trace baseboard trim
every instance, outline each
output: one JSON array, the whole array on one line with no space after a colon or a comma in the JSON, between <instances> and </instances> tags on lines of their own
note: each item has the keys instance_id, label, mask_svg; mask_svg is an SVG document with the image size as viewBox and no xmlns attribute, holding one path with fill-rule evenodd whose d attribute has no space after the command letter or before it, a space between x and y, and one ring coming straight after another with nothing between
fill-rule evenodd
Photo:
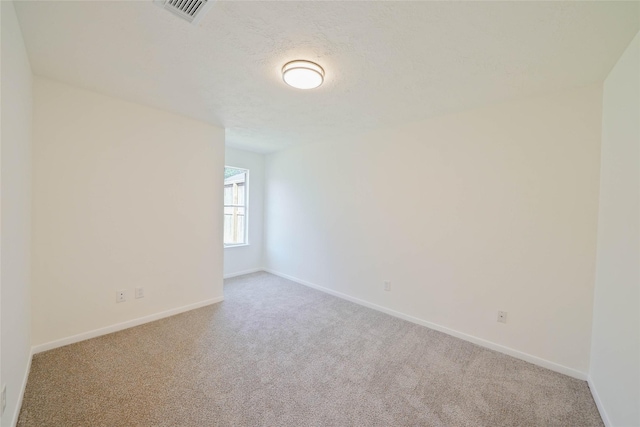
<instances>
[{"instance_id":1,"label":"baseboard trim","mask_svg":"<svg viewBox=\"0 0 640 427\"><path fill-rule=\"evenodd\" d=\"M157 313L134 319L120 323L97 329L38 345L32 347L32 354L35 354L82 341L126 329L164 318L220 302L224 300L223 296L206 300Z\"/></svg>"},{"instance_id":2,"label":"baseboard trim","mask_svg":"<svg viewBox=\"0 0 640 427\"><path fill-rule=\"evenodd\" d=\"M226 279L244 275L262 271L265 269L261 268L253 268L255 269L250 269L224 275L223 278Z\"/></svg>"},{"instance_id":3,"label":"baseboard trim","mask_svg":"<svg viewBox=\"0 0 640 427\"><path fill-rule=\"evenodd\" d=\"M580 380L587 380L587 374L583 372L511 348L458 331L418 318L342 293L309 282L271 269L264 269L264 271L309 287L363 306L382 312L401 319L433 329L495 351L511 356L548 369Z\"/></svg>"},{"instance_id":4,"label":"baseboard trim","mask_svg":"<svg viewBox=\"0 0 640 427\"><path fill-rule=\"evenodd\" d=\"M10 425L13 427L16 427L20 413L25 393L32 362L34 352L32 347L29 354L29 358L22 383L21 388L16 404Z\"/></svg>"},{"instance_id":5,"label":"baseboard trim","mask_svg":"<svg viewBox=\"0 0 640 427\"><path fill-rule=\"evenodd\" d=\"M594 383L593 382L591 375L588 375L587 380L588 386L595 402L597 408L605 426L608 427L614 427L610 420L607 414L603 404L598 393Z\"/></svg>"}]
</instances>

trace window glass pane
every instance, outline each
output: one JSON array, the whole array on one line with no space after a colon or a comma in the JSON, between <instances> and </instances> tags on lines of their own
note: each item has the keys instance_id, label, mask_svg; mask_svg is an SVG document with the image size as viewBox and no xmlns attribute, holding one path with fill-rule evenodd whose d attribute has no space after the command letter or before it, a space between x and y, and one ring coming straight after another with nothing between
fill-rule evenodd
<instances>
[{"instance_id":1,"label":"window glass pane","mask_svg":"<svg viewBox=\"0 0 640 427\"><path fill-rule=\"evenodd\" d=\"M229 184L224 186L224 203L225 205L232 204L233 202L233 184Z\"/></svg>"},{"instance_id":2,"label":"window glass pane","mask_svg":"<svg viewBox=\"0 0 640 427\"><path fill-rule=\"evenodd\" d=\"M225 167L224 194L224 242L226 245L241 244L246 243L247 238L246 233L246 210L247 194L246 190L247 170L243 169Z\"/></svg>"},{"instance_id":3,"label":"window glass pane","mask_svg":"<svg viewBox=\"0 0 640 427\"><path fill-rule=\"evenodd\" d=\"M245 223L245 219L244 212L242 215L238 215L237 231L236 238L236 243L245 243L245 229L246 231Z\"/></svg>"},{"instance_id":4,"label":"window glass pane","mask_svg":"<svg viewBox=\"0 0 640 427\"><path fill-rule=\"evenodd\" d=\"M237 184L237 203L235 204L244 205L245 203L245 184L244 182Z\"/></svg>"},{"instance_id":5,"label":"window glass pane","mask_svg":"<svg viewBox=\"0 0 640 427\"><path fill-rule=\"evenodd\" d=\"M225 208L224 223L224 244L231 244L233 243L232 222L232 216L227 214Z\"/></svg>"},{"instance_id":6,"label":"window glass pane","mask_svg":"<svg viewBox=\"0 0 640 427\"><path fill-rule=\"evenodd\" d=\"M246 232L245 207L224 207L224 244L241 244L246 242L245 236Z\"/></svg>"},{"instance_id":7,"label":"window glass pane","mask_svg":"<svg viewBox=\"0 0 640 427\"><path fill-rule=\"evenodd\" d=\"M229 167L225 167L225 181L234 177L237 175L243 174L247 171L244 169L235 168Z\"/></svg>"}]
</instances>

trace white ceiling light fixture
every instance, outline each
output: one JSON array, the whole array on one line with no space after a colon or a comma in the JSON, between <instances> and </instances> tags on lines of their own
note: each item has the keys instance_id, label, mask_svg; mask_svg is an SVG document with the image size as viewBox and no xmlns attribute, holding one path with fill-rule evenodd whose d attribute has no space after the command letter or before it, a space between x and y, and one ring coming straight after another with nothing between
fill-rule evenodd
<instances>
[{"instance_id":1,"label":"white ceiling light fixture","mask_svg":"<svg viewBox=\"0 0 640 427\"><path fill-rule=\"evenodd\" d=\"M316 63L304 60L295 60L285 64L282 69L282 76L285 83L295 88L302 89L311 89L319 87L323 83L325 73L323 68Z\"/></svg>"}]
</instances>

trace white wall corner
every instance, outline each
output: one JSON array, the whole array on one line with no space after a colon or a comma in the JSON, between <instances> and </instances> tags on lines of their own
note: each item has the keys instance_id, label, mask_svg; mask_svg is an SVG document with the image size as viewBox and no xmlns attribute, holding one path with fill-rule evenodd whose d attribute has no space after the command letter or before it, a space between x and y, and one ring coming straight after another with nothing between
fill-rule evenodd
<instances>
[{"instance_id":1,"label":"white wall corner","mask_svg":"<svg viewBox=\"0 0 640 427\"><path fill-rule=\"evenodd\" d=\"M601 417L606 427L613 427L613 425L609 419L603 404L599 396L595 385L591 376L592 375L587 375L587 383L598 410Z\"/></svg>"},{"instance_id":2,"label":"white wall corner","mask_svg":"<svg viewBox=\"0 0 640 427\"><path fill-rule=\"evenodd\" d=\"M26 369L24 375L21 387L20 394L19 392L17 403L12 417L11 426L15 427L17 424L22 406L23 401L29 376L34 353L33 347L29 353L29 357Z\"/></svg>"}]
</instances>

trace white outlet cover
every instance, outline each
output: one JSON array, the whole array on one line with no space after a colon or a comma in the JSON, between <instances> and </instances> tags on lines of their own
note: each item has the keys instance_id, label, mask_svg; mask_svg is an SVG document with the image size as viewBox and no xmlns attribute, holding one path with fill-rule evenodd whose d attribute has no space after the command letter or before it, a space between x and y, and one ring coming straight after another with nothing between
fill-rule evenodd
<instances>
[{"instance_id":1,"label":"white outlet cover","mask_svg":"<svg viewBox=\"0 0 640 427\"><path fill-rule=\"evenodd\" d=\"M507 323L507 312L503 311L498 311L498 314L497 321L501 323Z\"/></svg>"},{"instance_id":2,"label":"white outlet cover","mask_svg":"<svg viewBox=\"0 0 640 427\"><path fill-rule=\"evenodd\" d=\"M126 300L126 290L118 290L116 294L116 302L120 303L121 302L125 302Z\"/></svg>"},{"instance_id":3,"label":"white outlet cover","mask_svg":"<svg viewBox=\"0 0 640 427\"><path fill-rule=\"evenodd\" d=\"M144 296L144 288L142 287L138 287L136 288L135 289L135 298L143 298Z\"/></svg>"}]
</instances>

